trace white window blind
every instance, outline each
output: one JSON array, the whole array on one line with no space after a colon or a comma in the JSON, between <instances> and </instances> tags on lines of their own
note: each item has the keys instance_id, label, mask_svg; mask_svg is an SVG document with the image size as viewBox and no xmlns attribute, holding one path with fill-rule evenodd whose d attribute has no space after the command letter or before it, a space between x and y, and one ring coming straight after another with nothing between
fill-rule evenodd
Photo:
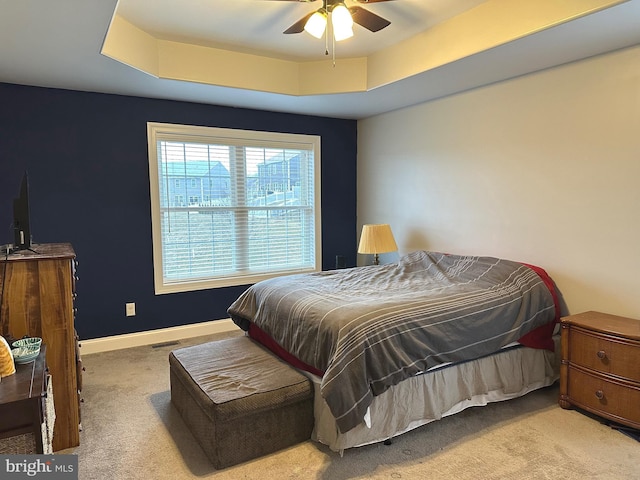
<instances>
[{"instance_id":1,"label":"white window blind","mask_svg":"<svg viewBox=\"0 0 640 480\"><path fill-rule=\"evenodd\" d=\"M153 240L155 289L157 294L252 283L278 275L316 271L320 270L320 138L314 136L153 123L148 123L148 134Z\"/></svg>"}]
</instances>

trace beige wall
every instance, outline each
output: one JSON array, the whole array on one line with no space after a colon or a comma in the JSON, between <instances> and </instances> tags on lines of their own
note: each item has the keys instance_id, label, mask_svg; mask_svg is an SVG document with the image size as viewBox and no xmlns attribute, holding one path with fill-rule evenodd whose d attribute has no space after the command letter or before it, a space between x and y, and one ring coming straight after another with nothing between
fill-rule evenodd
<instances>
[{"instance_id":1,"label":"beige wall","mask_svg":"<svg viewBox=\"0 0 640 480\"><path fill-rule=\"evenodd\" d=\"M558 284L571 314L591 309L640 318L640 46L581 61L360 121L358 147L358 222L363 223L391 223L401 254L418 249L496 256L537 264L545 268ZM394 260L394 255L388 253L382 260Z\"/></svg>"}]
</instances>

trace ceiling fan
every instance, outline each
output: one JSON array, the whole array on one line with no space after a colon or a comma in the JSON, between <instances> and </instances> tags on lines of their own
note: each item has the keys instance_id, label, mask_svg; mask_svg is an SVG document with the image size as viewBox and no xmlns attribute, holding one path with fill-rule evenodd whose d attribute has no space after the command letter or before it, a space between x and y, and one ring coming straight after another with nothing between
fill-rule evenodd
<instances>
[{"instance_id":1,"label":"ceiling fan","mask_svg":"<svg viewBox=\"0 0 640 480\"><path fill-rule=\"evenodd\" d=\"M373 32L376 32L388 26L391 22L359 6L346 7L344 0L322 0L323 6L314 12L312 12L300 19L283 32L285 34L294 34L306 31L320 39L326 27L328 17L331 16L335 39L340 40L352 36L351 26L354 22ZM375 3L393 0L353 0L359 3ZM281 1L293 1L309 3L317 0L278 0Z\"/></svg>"}]
</instances>

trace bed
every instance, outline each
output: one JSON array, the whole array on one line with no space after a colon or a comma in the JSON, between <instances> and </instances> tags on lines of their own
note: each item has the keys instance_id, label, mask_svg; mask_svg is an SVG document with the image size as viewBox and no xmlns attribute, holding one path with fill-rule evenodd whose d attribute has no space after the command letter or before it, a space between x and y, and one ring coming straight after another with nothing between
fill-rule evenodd
<instances>
[{"instance_id":1,"label":"bed","mask_svg":"<svg viewBox=\"0 0 640 480\"><path fill-rule=\"evenodd\" d=\"M437 252L418 251L402 256L397 263L279 277L257 283L246 290L228 309L231 319L252 337L290 363L308 374L315 387L315 421L314 438L336 451L384 440L470 406L517 397L552 383L558 378L557 335L553 335L559 316L558 298L552 281L543 269L535 266L492 257L454 255Z\"/></svg>"}]
</instances>

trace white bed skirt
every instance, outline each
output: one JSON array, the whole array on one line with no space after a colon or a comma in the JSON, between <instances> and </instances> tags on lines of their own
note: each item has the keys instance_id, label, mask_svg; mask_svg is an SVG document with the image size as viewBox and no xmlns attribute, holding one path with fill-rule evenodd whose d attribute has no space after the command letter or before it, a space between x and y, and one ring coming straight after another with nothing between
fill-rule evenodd
<instances>
[{"instance_id":1,"label":"white bed skirt","mask_svg":"<svg viewBox=\"0 0 640 480\"><path fill-rule=\"evenodd\" d=\"M432 370L404 381L376 397L370 407L366 422L345 433L340 433L334 418L320 393L320 377L306 373L313 381L315 393L314 409L315 423L312 439L327 445L331 450L342 453L344 449L380 442L446 416L454 414L473 406L483 406L489 403L516 398L532 391L553 384L559 377L560 351L560 336L554 335L555 352L524 347L509 349L472 361Z\"/></svg>"}]
</instances>

